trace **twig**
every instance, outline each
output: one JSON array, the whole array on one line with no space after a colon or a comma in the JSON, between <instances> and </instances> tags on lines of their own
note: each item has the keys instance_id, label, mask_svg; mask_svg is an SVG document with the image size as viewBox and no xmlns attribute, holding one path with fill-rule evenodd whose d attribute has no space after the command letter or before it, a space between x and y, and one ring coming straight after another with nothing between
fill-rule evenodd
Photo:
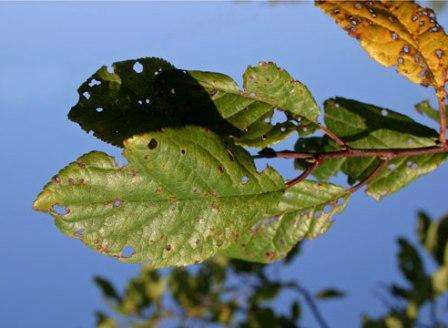
<instances>
[{"instance_id":1,"label":"twig","mask_svg":"<svg viewBox=\"0 0 448 328\"><path fill-rule=\"evenodd\" d=\"M381 159L379 163L375 169L368 176L362 180L357 184L348 189L347 193L354 193L365 185L366 185L370 182L381 173L381 172L385 167L387 165L388 161L387 159Z\"/></svg>"},{"instance_id":2,"label":"twig","mask_svg":"<svg viewBox=\"0 0 448 328\"><path fill-rule=\"evenodd\" d=\"M446 131L447 127L446 114L446 92L444 88L443 89L438 91L437 94L439 109L439 116L440 126L439 139L441 146L446 145Z\"/></svg>"},{"instance_id":3,"label":"twig","mask_svg":"<svg viewBox=\"0 0 448 328\"><path fill-rule=\"evenodd\" d=\"M345 142L325 126L319 125L319 128L331 139L344 149L348 149L349 147Z\"/></svg>"},{"instance_id":4,"label":"twig","mask_svg":"<svg viewBox=\"0 0 448 328\"><path fill-rule=\"evenodd\" d=\"M315 159L308 167L305 171L304 171L297 177L291 180L287 181L285 185L289 188L290 187L304 180L321 164L322 160L318 159Z\"/></svg>"},{"instance_id":5,"label":"twig","mask_svg":"<svg viewBox=\"0 0 448 328\"><path fill-rule=\"evenodd\" d=\"M376 149L346 149L335 151L320 153L300 152L284 150L286 151L272 151L268 153L261 153L255 158L274 158L307 159L314 160L319 159L323 161L327 159L344 158L369 157L378 157L390 159L405 157L442 153L448 153L448 143L446 140L442 145L436 146L413 148Z\"/></svg>"},{"instance_id":6,"label":"twig","mask_svg":"<svg viewBox=\"0 0 448 328\"><path fill-rule=\"evenodd\" d=\"M314 317L318 324L321 328L329 328L329 326L326 322L318 307L315 303L312 296L310 294L308 290L298 284L294 282L291 282L284 285L290 288L295 289L298 293L302 295L304 299L311 311Z\"/></svg>"}]
</instances>

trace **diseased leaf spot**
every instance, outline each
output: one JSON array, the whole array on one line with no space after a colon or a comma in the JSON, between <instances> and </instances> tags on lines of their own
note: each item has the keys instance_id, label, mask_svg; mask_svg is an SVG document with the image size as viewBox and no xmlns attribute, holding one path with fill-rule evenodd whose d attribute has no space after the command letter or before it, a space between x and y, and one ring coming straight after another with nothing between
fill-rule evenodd
<instances>
[{"instance_id":1,"label":"diseased leaf spot","mask_svg":"<svg viewBox=\"0 0 448 328\"><path fill-rule=\"evenodd\" d=\"M224 171L224 167L221 165L218 166L218 171L221 173L225 172Z\"/></svg>"},{"instance_id":2,"label":"diseased leaf spot","mask_svg":"<svg viewBox=\"0 0 448 328\"><path fill-rule=\"evenodd\" d=\"M397 165L393 163L392 163L388 165L388 169L391 171L395 171L397 167Z\"/></svg>"},{"instance_id":3,"label":"diseased leaf spot","mask_svg":"<svg viewBox=\"0 0 448 328\"><path fill-rule=\"evenodd\" d=\"M436 49L435 52L435 54L438 59L442 59L442 58L444 54L443 50L441 49Z\"/></svg>"},{"instance_id":4,"label":"diseased leaf spot","mask_svg":"<svg viewBox=\"0 0 448 328\"><path fill-rule=\"evenodd\" d=\"M133 70L137 73L142 73L143 71L143 65L141 63L137 62L135 62L133 66Z\"/></svg>"},{"instance_id":5,"label":"diseased leaf spot","mask_svg":"<svg viewBox=\"0 0 448 328\"><path fill-rule=\"evenodd\" d=\"M82 228L80 228L76 230L73 236L76 238L82 238L82 237L84 233L84 229Z\"/></svg>"},{"instance_id":6,"label":"diseased leaf spot","mask_svg":"<svg viewBox=\"0 0 448 328\"><path fill-rule=\"evenodd\" d=\"M148 144L148 148L151 150L155 149L158 145L158 143L156 139L152 138Z\"/></svg>"},{"instance_id":7,"label":"diseased leaf spot","mask_svg":"<svg viewBox=\"0 0 448 328\"><path fill-rule=\"evenodd\" d=\"M265 257L270 261L274 261L276 258L276 253L273 251L269 251L265 253Z\"/></svg>"},{"instance_id":8,"label":"diseased leaf spot","mask_svg":"<svg viewBox=\"0 0 448 328\"><path fill-rule=\"evenodd\" d=\"M52 208L53 212L57 214L57 215L64 216L68 215L70 212L69 208L68 207L56 204L52 206Z\"/></svg>"},{"instance_id":9,"label":"diseased leaf spot","mask_svg":"<svg viewBox=\"0 0 448 328\"><path fill-rule=\"evenodd\" d=\"M135 254L135 251L133 247L128 245L123 248L121 252L121 257L125 258L129 258Z\"/></svg>"},{"instance_id":10,"label":"diseased leaf spot","mask_svg":"<svg viewBox=\"0 0 448 328\"><path fill-rule=\"evenodd\" d=\"M122 199L118 198L116 199L115 199L113 203L113 207L119 207L121 206L123 202Z\"/></svg>"},{"instance_id":11,"label":"diseased leaf spot","mask_svg":"<svg viewBox=\"0 0 448 328\"><path fill-rule=\"evenodd\" d=\"M181 154L184 155L186 154L186 150L185 149L181 149Z\"/></svg>"},{"instance_id":12,"label":"diseased leaf spot","mask_svg":"<svg viewBox=\"0 0 448 328\"><path fill-rule=\"evenodd\" d=\"M172 246L169 244L165 246L165 250L169 252L170 251L172 250Z\"/></svg>"}]
</instances>

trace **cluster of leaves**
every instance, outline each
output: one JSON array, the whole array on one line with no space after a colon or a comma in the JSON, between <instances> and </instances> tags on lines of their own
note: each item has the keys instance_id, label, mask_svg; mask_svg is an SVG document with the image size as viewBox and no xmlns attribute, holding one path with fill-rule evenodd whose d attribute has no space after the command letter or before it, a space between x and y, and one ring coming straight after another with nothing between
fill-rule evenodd
<instances>
[{"instance_id":1,"label":"cluster of leaves","mask_svg":"<svg viewBox=\"0 0 448 328\"><path fill-rule=\"evenodd\" d=\"M407 286L394 283L387 287L393 302L387 314L380 318L374 319L365 315L363 323L365 328L378 328L430 327L448 327L448 322L441 319L438 303L447 296L448 288L448 215L438 220L431 220L427 214L421 212L418 217L417 224L417 234L420 245L416 247L409 241L400 237L397 242L399 249L397 256L397 263L402 275L407 282ZM430 273L425 267L426 258L435 269ZM444 317L448 316L448 311L445 304L442 311ZM428 313L426 320L424 313Z\"/></svg>"},{"instance_id":2,"label":"cluster of leaves","mask_svg":"<svg viewBox=\"0 0 448 328\"><path fill-rule=\"evenodd\" d=\"M397 112L342 98L329 99L323 104L325 126L318 121L321 110L307 88L273 63L262 62L244 71L242 90L230 76L218 73L182 70L159 58L140 58L115 63L112 68L102 67L79 87L80 100L70 111L69 118L102 140L122 148L129 165L120 167L104 152L92 152L84 155L60 171L44 188L34 203L34 209L52 214L62 233L79 239L95 250L127 262L149 263L154 268L198 263L217 255L265 263L283 258L299 240L316 237L329 229L333 216L344 209L352 192L365 185L370 196L379 199L402 188L420 176L433 170L445 161L448 150L443 121L439 133ZM411 80L436 89L441 113L445 105L445 86L447 75L447 36L436 22L433 13L413 3L318 1L318 5L352 35L360 39L362 45L374 59L387 66L396 65L399 72ZM271 166L258 173L253 158L244 147L262 148L259 157L297 157L296 167L304 172L295 179L287 182ZM277 152L268 147L289 137L293 132L299 137L294 151ZM351 189L333 185L329 178L339 173L347 175ZM271 124L275 112L281 112L286 118L284 122ZM312 173L319 181L306 179Z\"/></svg>"},{"instance_id":3,"label":"cluster of leaves","mask_svg":"<svg viewBox=\"0 0 448 328\"><path fill-rule=\"evenodd\" d=\"M182 327L198 326L253 327L299 327L302 317L302 308L309 305L319 326L328 327L317 307L316 301L332 299L344 296L343 292L333 288L324 289L313 295L295 281L289 282L282 281L280 273L296 259L301 249L298 244L283 261L268 265L253 263L237 260L228 260L222 257L218 257L192 268L177 268L164 273L143 266L139 275L128 283L123 292L119 293L111 282L101 277L95 277L95 282L108 302L111 315L104 312L97 312L97 328L114 328L121 325L136 327L151 327L168 325ZM286 292L291 298L286 311L275 305L277 297Z\"/></svg>"}]
</instances>

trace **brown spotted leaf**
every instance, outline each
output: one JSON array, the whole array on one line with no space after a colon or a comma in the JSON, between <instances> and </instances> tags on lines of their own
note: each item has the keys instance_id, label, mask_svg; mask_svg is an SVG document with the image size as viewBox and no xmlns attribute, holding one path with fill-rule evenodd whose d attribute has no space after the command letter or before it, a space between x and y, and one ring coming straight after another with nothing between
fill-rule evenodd
<instances>
[{"instance_id":1,"label":"brown spotted leaf","mask_svg":"<svg viewBox=\"0 0 448 328\"><path fill-rule=\"evenodd\" d=\"M316 1L316 5L322 9L325 13L334 18L337 23L352 36L359 40L362 47L368 52L370 56L381 64L387 67L395 66L398 72L413 82L428 86L432 86L438 90L439 94L444 94L444 87L448 78L448 37L441 26L437 22L434 12L430 9L424 8L411 1Z\"/></svg>"},{"instance_id":2,"label":"brown spotted leaf","mask_svg":"<svg viewBox=\"0 0 448 328\"><path fill-rule=\"evenodd\" d=\"M80 239L90 247L104 254L115 256L126 262L150 262L153 267L191 264L202 261L231 247L245 237L259 223L271 217L298 211L302 213L302 221L291 223L310 225L309 213L339 199L345 191L341 188L330 185L307 181L285 190L283 178L270 167L261 173L257 172L253 161L245 150L238 146L226 145L217 135L206 129L198 127L186 127L138 135L126 140L124 144L124 155L130 164L120 168L106 153L92 152L83 156L60 171L56 177L46 185L34 203L34 209L52 214L58 228L65 234ZM318 220L310 235L326 230L331 215L325 215L325 220ZM285 240L294 245L302 236L286 236ZM286 231L282 228L276 232L279 240Z\"/></svg>"}]
</instances>

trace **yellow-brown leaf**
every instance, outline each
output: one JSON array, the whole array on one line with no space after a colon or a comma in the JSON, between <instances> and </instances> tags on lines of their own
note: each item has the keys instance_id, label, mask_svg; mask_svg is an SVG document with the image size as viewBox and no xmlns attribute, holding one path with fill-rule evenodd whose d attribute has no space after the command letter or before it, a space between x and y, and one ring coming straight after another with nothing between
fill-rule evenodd
<instances>
[{"instance_id":1,"label":"yellow-brown leaf","mask_svg":"<svg viewBox=\"0 0 448 328\"><path fill-rule=\"evenodd\" d=\"M411 1L316 1L316 5L322 9L325 13L334 18L337 23L352 36L358 39L364 49L368 52L371 57L386 67L396 66L397 71L413 82L428 86L433 86L442 98L445 94L444 88L448 78L448 37L441 26L437 23L434 12L430 9L424 8Z\"/></svg>"}]
</instances>

